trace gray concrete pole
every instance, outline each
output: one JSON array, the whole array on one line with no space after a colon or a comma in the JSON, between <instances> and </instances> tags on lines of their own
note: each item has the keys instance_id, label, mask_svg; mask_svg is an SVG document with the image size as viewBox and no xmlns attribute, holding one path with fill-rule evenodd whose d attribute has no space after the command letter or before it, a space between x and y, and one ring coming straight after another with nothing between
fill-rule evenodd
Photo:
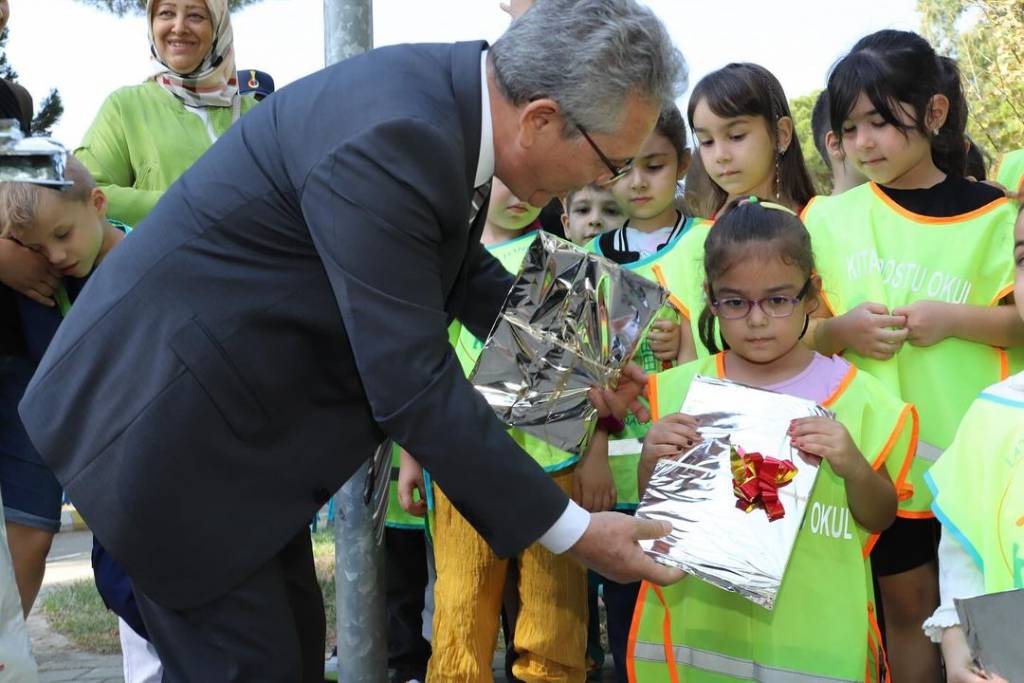
<instances>
[{"instance_id":1,"label":"gray concrete pole","mask_svg":"<svg viewBox=\"0 0 1024 683\"><path fill-rule=\"evenodd\" d=\"M373 528L371 510L363 501L371 453L365 453L367 460L336 495L335 543L336 555L335 583L336 587L338 668L338 680L343 683L387 683L387 644L383 547L377 543ZM324 0L325 64L329 65L369 50L372 46L372 0ZM389 476L391 470L387 467L382 476Z\"/></svg>"}]
</instances>

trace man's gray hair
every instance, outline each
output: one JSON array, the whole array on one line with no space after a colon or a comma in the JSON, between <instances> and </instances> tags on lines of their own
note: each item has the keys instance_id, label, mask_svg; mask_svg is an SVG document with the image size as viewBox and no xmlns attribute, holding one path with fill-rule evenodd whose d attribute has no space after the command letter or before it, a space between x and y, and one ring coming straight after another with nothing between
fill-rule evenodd
<instances>
[{"instance_id":1,"label":"man's gray hair","mask_svg":"<svg viewBox=\"0 0 1024 683\"><path fill-rule=\"evenodd\" d=\"M538 0L490 48L497 83L503 95L517 106L545 97L557 101L568 121L591 132L614 133L621 123L627 96L634 94L647 101L669 104L685 90L687 75L686 62L673 44L665 27L652 11L633 0ZM565 134L573 135L577 132L569 127Z\"/></svg>"}]
</instances>

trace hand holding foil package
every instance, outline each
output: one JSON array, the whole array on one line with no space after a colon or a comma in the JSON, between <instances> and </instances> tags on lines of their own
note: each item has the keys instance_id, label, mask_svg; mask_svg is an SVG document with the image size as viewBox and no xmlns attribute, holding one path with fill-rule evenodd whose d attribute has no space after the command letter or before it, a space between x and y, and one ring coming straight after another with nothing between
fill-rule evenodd
<instances>
[{"instance_id":1,"label":"hand holding foil package","mask_svg":"<svg viewBox=\"0 0 1024 683\"><path fill-rule=\"evenodd\" d=\"M681 412L698 418L702 442L679 456L658 461L636 515L640 517L671 522L673 531L666 538L640 542L646 551L661 563L674 566L728 591L736 592L769 610L773 608L819 470L800 459L787 434L790 421L802 417L833 415L812 401L699 375L692 382ZM742 478L744 467L758 467L771 462L770 476L778 480L765 488L767 501L752 501L744 497L733 470Z\"/></svg>"},{"instance_id":2,"label":"hand holding foil package","mask_svg":"<svg viewBox=\"0 0 1024 683\"><path fill-rule=\"evenodd\" d=\"M532 245L475 367L471 379L502 421L567 452L578 452L586 445L595 412L586 395L591 386L609 387L632 356L646 328L666 301L667 293L656 284L601 257L542 232Z\"/></svg>"}]
</instances>

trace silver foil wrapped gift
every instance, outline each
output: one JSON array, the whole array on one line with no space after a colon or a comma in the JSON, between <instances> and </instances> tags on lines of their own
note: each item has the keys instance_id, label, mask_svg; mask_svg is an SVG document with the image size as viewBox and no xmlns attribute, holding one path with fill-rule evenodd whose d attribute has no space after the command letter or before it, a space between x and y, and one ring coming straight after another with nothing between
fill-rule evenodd
<instances>
[{"instance_id":1,"label":"silver foil wrapped gift","mask_svg":"<svg viewBox=\"0 0 1024 683\"><path fill-rule=\"evenodd\" d=\"M768 609L773 608L819 469L800 460L787 435L790 421L801 417L833 415L812 401L699 375L693 381L680 412L697 417L703 442L681 455L658 461L637 512L638 517L669 521L673 531L663 539L641 542L645 550L661 563L674 566L724 589L740 594ZM797 467L796 477L776 491L785 516L772 522L762 508L746 512L738 508L733 483L731 455L733 448L791 462Z\"/></svg>"},{"instance_id":2,"label":"silver foil wrapped gift","mask_svg":"<svg viewBox=\"0 0 1024 683\"><path fill-rule=\"evenodd\" d=\"M0 121L0 182L27 182L63 190L70 188L73 184L64 178L65 168L68 152L61 144L47 138L37 137L24 138L16 120L5 119Z\"/></svg>"},{"instance_id":3,"label":"silver foil wrapped gift","mask_svg":"<svg viewBox=\"0 0 1024 683\"><path fill-rule=\"evenodd\" d=\"M470 378L502 421L567 452L578 452L586 446L596 414L586 395L591 386L609 386L634 353L642 335L668 297L660 286L610 261L545 233L540 233L530 248Z\"/></svg>"}]
</instances>

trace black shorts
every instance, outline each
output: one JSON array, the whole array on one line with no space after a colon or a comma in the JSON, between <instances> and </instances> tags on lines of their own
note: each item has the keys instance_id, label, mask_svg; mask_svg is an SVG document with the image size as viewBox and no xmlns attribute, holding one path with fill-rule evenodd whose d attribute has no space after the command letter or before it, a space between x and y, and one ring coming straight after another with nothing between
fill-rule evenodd
<instances>
[{"instance_id":1,"label":"black shorts","mask_svg":"<svg viewBox=\"0 0 1024 683\"><path fill-rule=\"evenodd\" d=\"M881 577L897 574L914 569L936 559L941 527L940 523L935 518L911 519L897 517L892 526L881 534L871 553L872 568L875 575Z\"/></svg>"},{"instance_id":2,"label":"black shorts","mask_svg":"<svg viewBox=\"0 0 1024 683\"><path fill-rule=\"evenodd\" d=\"M0 356L0 490L6 522L53 532L60 531L62 488L53 473L42 461L27 434L17 411L17 406L34 371L34 365L27 359L10 356Z\"/></svg>"}]
</instances>

